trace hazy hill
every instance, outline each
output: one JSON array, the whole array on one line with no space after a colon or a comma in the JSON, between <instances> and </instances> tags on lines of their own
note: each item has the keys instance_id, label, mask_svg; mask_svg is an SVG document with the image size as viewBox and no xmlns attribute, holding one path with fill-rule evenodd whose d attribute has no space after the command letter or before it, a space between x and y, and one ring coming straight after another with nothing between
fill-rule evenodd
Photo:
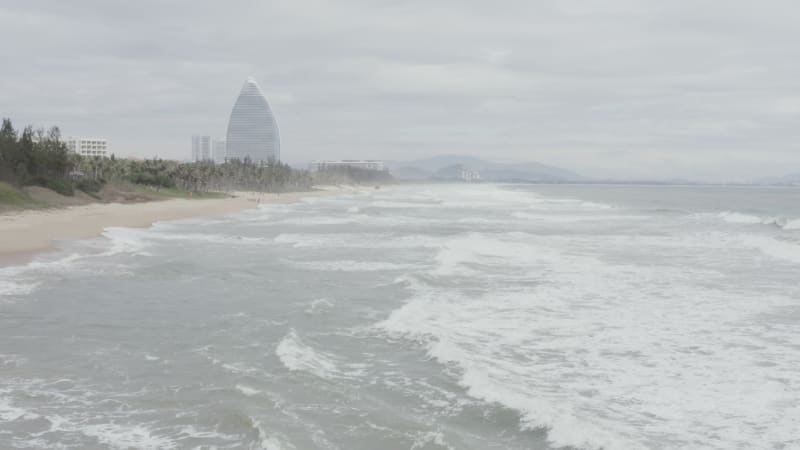
<instances>
[{"instance_id":1,"label":"hazy hill","mask_svg":"<svg viewBox=\"0 0 800 450\"><path fill-rule=\"evenodd\" d=\"M429 158L411 161L387 161L386 163L395 177L402 179L423 179L432 176L443 169L459 166L463 166L468 169L480 172L482 180L491 181L575 181L586 180L587 178L564 169L535 162L513 163L498 163L471 156L457 155L440 155Z\"/></svg>"},{"instance_id":2,"label":"hazy hill","mask_svg":"<svg viewBox=\"0 0 800 450\"><path fill-rule=\"evenodd\" d=\"M775 177L763 178L756 181L756 184L775 185L800 185L800 173L795 173L779 177Z\"/></svg>"},{"instance_id":3,"label":"hazy hill","mask_svg":"<svg viewBox=\"0 0 800 450\"><path fill-rule=\"evenodd\" d=\"M432 172L416 167L403 166L398 168L391 168L391 173L395 178L407 180L422 180L430 178L433 174Z\"/></svg>"}]
</instances>

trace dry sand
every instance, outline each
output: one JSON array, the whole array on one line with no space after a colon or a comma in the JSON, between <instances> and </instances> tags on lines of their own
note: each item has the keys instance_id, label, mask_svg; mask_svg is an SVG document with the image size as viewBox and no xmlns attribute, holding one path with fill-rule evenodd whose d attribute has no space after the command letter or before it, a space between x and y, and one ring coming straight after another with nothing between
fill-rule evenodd
<instances>
[{"instance_id":1,"label":"dry sand","mask_svg":"<svg viewBox=\"0 0 800 450\"><path fill-rule=\"evenodd\" d=\"M311 192L272 194L238 192L233 198L215 199L178 199L128 204L93 204L46 210L29 210L0 214L0 257L11 260L28 256L34 253L52 248L54 241L82 239L100 236L106 227L147 227L158 221L174 220L194 217L223 215L255 207L263 203L288 203L295 202L304 197L335 194L341 190L330 187Z\"/></svg>"}]
</instances>

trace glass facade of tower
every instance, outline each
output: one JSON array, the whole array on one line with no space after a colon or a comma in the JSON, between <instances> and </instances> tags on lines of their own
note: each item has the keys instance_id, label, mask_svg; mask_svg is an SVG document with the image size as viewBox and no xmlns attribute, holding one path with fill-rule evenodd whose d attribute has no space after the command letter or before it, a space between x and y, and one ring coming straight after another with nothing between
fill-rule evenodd
<instances>
[{"instance_id":1,"label":"glass facade of tower","mask_svg":"<svg viewBox=\"0 0 800 450\"><path fill-rule=\"evenodd\" d=\"M253 78L248 78L245 82L233 108L228 124L226 144L226 159L243 159L248 158L253 161L280 160L280 138L277 124L270 107L259 87Z\"/></svg>"}]
</instances>

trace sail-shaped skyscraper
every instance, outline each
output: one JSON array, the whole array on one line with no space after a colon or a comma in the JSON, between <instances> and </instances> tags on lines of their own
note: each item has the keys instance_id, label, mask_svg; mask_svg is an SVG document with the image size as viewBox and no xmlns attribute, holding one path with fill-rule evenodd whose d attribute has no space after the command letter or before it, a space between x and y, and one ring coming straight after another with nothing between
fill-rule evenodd
<instances>
[{"instance_id":1,"label":"sail-shaped skyscraper","mask_svg":"<svg viewBox=\"0 0 800 450\"><path fill-rule=\"evenodd\" d=\"M247 158L254 161L280 160L280 139L277 123L269 105L258 85L253 78L249 77L245 82L232 110L227 129L226 159L236 159L243 160Z\"/></svg>"}]
</instances>

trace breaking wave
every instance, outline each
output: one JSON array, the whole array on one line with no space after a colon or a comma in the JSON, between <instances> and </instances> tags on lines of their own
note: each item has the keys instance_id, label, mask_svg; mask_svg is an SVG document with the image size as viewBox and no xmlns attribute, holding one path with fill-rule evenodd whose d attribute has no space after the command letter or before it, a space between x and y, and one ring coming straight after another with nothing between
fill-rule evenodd
<instances>
[{"instance_id":1,"label":"breaking wave","mask_svg":"<svg viewBox=\"0 0 800 450\"><path fill-rule=\"evenodd\" d=\"M297 371L310 373L320 378L329 379L333 379L339 377L341 373L332 355L317 351L302 340L294 329L291 329L287 335L280 341L275 350L276 354L284 366L291 371Z\"/></svg>"},{"instance_id":2,"label":"breaking wave","mask_svg":"<svg viewBox=\"0 0 800 450\"><path fill-rule=\"evenodd\" d=\"M719 218L728 223L750 225L767 225L786 230L800 230L800 218L789 218L781 216L771 216L765 217L735 212L723 212L718 214Z\"/></svg>"}]
</instances>

